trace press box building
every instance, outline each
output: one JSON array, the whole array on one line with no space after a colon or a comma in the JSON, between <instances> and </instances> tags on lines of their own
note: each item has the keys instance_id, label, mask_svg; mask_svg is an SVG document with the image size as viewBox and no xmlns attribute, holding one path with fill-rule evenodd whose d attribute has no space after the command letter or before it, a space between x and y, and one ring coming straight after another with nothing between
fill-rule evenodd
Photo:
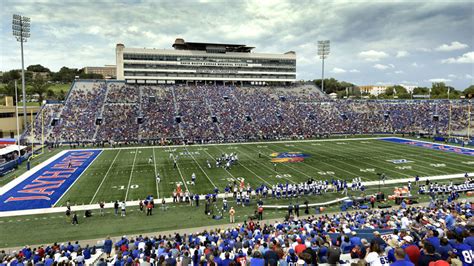
<instances>
[{"instance_id":1,"label":"press box building","mask_svg":"<svg viewBox=\"0 0 474 266\"><path fill-rule=\"evenodd\" d=\"M272 84L277 83L286 84L296 82L296 53L291 51L282 54L268 53L252 53L254 47L238 44L203 43L191 42L186 42L182 39L176 39L172 49L129 48L122 44L116 44L116 70L117 80L123 80L128 83L147 84L166 83L170 84L179 83L207 83L230 84Z\"/></svg>"}]
</instances>

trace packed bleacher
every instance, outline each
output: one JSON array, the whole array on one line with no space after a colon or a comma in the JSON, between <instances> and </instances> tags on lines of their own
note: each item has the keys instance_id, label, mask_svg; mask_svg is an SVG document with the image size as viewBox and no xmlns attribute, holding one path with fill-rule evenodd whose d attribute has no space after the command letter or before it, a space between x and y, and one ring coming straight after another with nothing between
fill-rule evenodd
<instances>
[{"instance_id":1,"label":"packed bleacher","mask_svg":"<svg viewBox=\"0 0 474 266\"><path fill-rule=\"evenodd\" d=\"M58 123L45 131L46 139L52 142L84 141L85 142L162 140L183 139L196 142L241 141L260 139L306 138L334 134L418 133L438 134L447 134L449 130L449 113L451 112L451 132L465 131L468 125L468 101L456 100L450 102L446 100L332 100L322 98L315 87L246 87L207 85L196 86L160 85L128 85L118 82L76 82L64 104L48 108L57 113ZM102 118L102 124L96 126L96 118ZM36 128L41 124L37 117ZM34 136L39 139L37 128ZM52 120L50 115L45 120Z\"/></svg>"},{"instance_id":2,"label":"packed bleacher","mask_svg":"<svg viewBox=\"0 0 474 266\"><path fill-rule=\"evenodd\" d=\"M124 236L114 241L108 238L97 246L96 265L238 265L416 265L420 266L439 265L472 265L474 257L474 205L467 201L433 201L427 206L413 206L405 208L381 210L377 209L311 216L299 217L291 212L284 221L240 220L238 224L222 229L213 229L183 234L128 237ZM96 252L96 247L83 247L77 243L57 244L35 248L26 247L11 253L0 252L0 265L17 265L32 262L36 265L73 265L84 265Z\"/></svg>"}]
</instances>

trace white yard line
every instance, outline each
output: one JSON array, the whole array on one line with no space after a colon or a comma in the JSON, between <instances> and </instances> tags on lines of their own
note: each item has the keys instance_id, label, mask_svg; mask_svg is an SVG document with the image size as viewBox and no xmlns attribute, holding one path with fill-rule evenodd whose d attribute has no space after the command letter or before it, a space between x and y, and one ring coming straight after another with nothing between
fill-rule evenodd
<instances>
[{"instance_id":1,"label":"white yard line","mask_svg":"<svg viewBox=\"0 0 474 266\"><path fill-rule=\"evenodd\" d=\"M8 217L28 215L42 214L55 213L63 213L66 211L66 207L54 207L52 208L47 208L26 210L12 211L0 212L0 217ZM428 179L431 181L441 180L458 179L464 179L464 173L460 174L444 175L434 176L420 177L420 182L426 181ZM71 207L73 211L80 211L91 210L100 208L97 203L90 205L80 205ZM407 184L408 181L415 182L415 178L404 178L400 179L394 179L386 180L384 184ZM363 185L367 187L374 186L378 186L378 180L374 180L376 181L362 182ZM128 201L126 206L139 206L139 201ZM105 208L113 208L113 202L111 203L105 203ZM224 198L226 194L222 193L218 195L218 198ZM172 202L172 198L165 198L166 202ZM474 171L467 174L470 176L474 176ZM161 204L158 202L154 204ZM347 184L350 186L350 183Z\"/></svg>"},{"instance_id":2,"label":"white yard line","mask_svg":"<svg viewBox=\"0 0 474 266\"><path fill-rule=\"evenodd\" d=\"M127 201L128 195L130 188L133 172L135 164L136 159L138 152L138 148L136 148L135 153L134 159L132 165L132 167L129 180L126 193L124 201Z\"/></svg>"},{"instance_id":3,"label":"white yard line","mask_svg":"<svg viewBox=\"0 0 474 266\"><path fill-rule=\"evenodd\" d=\"M242 165L239 161L239 165L243 167L253 174L258 178L268 185L271 186L273 185L267 181L250 169L243 164ZM235 178L228 170L224 168L224 170L226 170L235 180ZM213 159L211 155L206 151L207 154ZM219 151L224 152L222 149L218 148Z\"/></svg>"},{"instance_id":4,"label":"white yard line","mask_svg":"<svg viewBox=\"0 0 474 266\"><path fill-rule=\"evenodd\" d=\"M279 164L277 165L285 166L296 171L309 178L313 178L313 177L295 168L288 164ZM264 147L264 149L271 150L269 151L275 152L275 151L267 147ZM271 158L271 157L267 155L263 155L270 158ZM254 149L250 149L253 151L254 151ZM293 183L295 183L294 180ZM322 171L321 169L320 171Z\"/></svg>"},{"instance_id":5,"label":"white yard line","mask_svg":"<svg viewBox=\"0 0 474 266\"><path fill-rule=\"evenodd\" d=\"M323 161L319 161L319 162L329 166L329 167L339 169L339 170L347 173L351 176L355 175L354 174L354 173L341 168L335 165L330 164ZM327 172L328 170L325 171L325 170L317 168L310 164L305 162L302 163L306 165L313 169L323 172ZM303 151L307 151L307 150L302 148L299 146L295 146L295 148L297 148ZM354 167L350 164L346 163L341 160L339 162L343 163L352 167ZM333 175L329 175L327 176L333 177L337 177L337 175L335 174ZM277 145L272 144L275 146ZM356 174L355 174L356 176L358 175Z\"/></svg>"},{"instance_id":6,"label":"white yard line","mask_svg":"<svg viewBox=\"0 0 474 266\"><path fill-rule=\"evenodd\" d=\"M213 186L213 188L216 188L217 186L215 184L208 175L203 169L199 163L197 161L192 154L187 148L185 145L185 149L195 162L197 164L201 171L202 171L209 181Z\"/></svg>"},{"instance_id":7,"label":"white yard line","mask_svg":"<svg viewBox=\"0 0 474 266\"><path fill-rule=\"evenodd\" d=\"M279 172L277 171L276 171L270 167L262 163L257 160L255 160L256 163L268 169L273 172L275 172L278 176ZM251 160L253 160L251 156L247 154L250 154L242 150L239 151L246 155ZM283 177L283 179L285 179L294 184L296 184L296 182L291 179L287 178L288 177Z\"/></svg>"},{"instance_id":8,"label":"white yard line","mask_svg":"<svg viewBox=\"0 0 474 266\"><path fill-rule=\"evenodd\" d=\"M89 204L92 204L100 189L107 177L109 173L121 150L119 150L116 155L109 167L101 182Z\"/></svg>"},{"instance_id":9,"label":"white yard line","mask_svg":"<svg viewBox=\"0 0 474 266\"><path fill-rule=\"evenodd\" d=\"M67 193L74 185L80 178L88 169L94 162L102 153L104 151L100 151L99 153L94 159L83 171L76 179L67 189L54 204L53 207L56 206L56 205Z\"/></svg>"},{"instance_id":10,"label":"white yard line","mask_svg":"<svg viewBox=\"0 0 474 266\"><path fill-rule=\"evenodd\" d=\"M180 176L182 180L183 184L184 185L186 190L189 191L187 184L185 180L179 167L178 160L176 160L176 169L177 169ZM169 152L171 152L171 147L169 147ZM174 155L173 156L173 160L175 160ZM182 147L181 145L180 147Z\"/></svg>"},{"instance_id":11,"label":"white yard line","mask_svg":"<svg viewBox=\"0 0 474 266\"><path fill-rule=\"evenodd\" d=\"M157 195L157 199L159 199L159 185L157 179L156 181L157 172L157 168L155 154L155 150L153 147L153 156L154 162L155 178L156 185ZM161 176L159 177L161 178ZM161 179L159 180L161 181Z\"/></svg>"}]
</instances>

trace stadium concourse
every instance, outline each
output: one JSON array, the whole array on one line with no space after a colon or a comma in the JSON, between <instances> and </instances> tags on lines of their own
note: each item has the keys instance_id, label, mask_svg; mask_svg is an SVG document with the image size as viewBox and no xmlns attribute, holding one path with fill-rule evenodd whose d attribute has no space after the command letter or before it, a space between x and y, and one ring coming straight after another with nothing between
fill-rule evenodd
<instances>
[{"instance_id":1,"label":"stadium concourse","mask_svg":"<svg viewBox=\"0 0 474 266\"><path fill-rule=\"evenodd\" d=\"M299 217L291 211L284 221L262 221L249 219L239 224L229 225L224 228L208 229L198 232L172 233L149 236L141 235L134 237L125 236L112 240L108 237L95 246L83 245L79 242L54 244L32 248L28 246L11 252L0 251L0 265L172 265L291 265L417 265L421 266L436 265L455 265L472 266L474 258L474 235L473 204L467 201L449 201L432 201L426 206L403 206L397 209L356 211L334 214Z\"/></svg>"},{"instance_id":2,"label":"stadium concourse","mask_svg":"<svg viewBox=\"0 0 474 266\"><path fill-rule=\"evenodd\" d=\"M465 132L468 127L468 105L473 104L466 100L412 100L408 101L392 100L379 101L375 100L331 100L326 98L317 87L309 85L296 85L288 87L244 87L216 85L189 86L183 85L131 85L115 81L75 81L64 104L46 104L36 118L33 133L28 129L23 137L35 142L41 142L43 138L50 143L85 142L99 143L110 142L142 142L147 140L180 142L184 140L188 142L228 142L264 139L277 139L293 137L306 138L335 134L420 133L448 135L452 132Z\"/></svg>"}]
</instances>

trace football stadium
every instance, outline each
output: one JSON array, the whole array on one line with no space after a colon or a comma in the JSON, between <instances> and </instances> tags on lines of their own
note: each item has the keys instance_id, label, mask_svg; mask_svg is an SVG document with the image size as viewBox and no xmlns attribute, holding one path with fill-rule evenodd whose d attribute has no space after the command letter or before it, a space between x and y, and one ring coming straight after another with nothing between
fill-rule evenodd
<instances>
[{"instance_id":1,"label":"football stadium","mask_svg":"<svg viewBox=\"0 0 474 266\"><path fill-rule=\"evenodd\" d=\"M365 86L344 82L333 83L334 79L324 78L324 61L329 59L330 41L319 41L314 52L322 63L322 79L301 80L299 72L307 59L300 45L267 48L269 52L231 38L191 42L179 37L163 47L142 48L134 39L121 36L130 46L110 38L114 45L107 53L116 64L103 67L86 67L78 71L64 67L55 73L39 65L3 73L0 94L4 99L0 117L0 265L283 265L474 265L474 187L473 88L471 74L470 87L463 91L444 84L463 77L433 81L431 89L420 86ZM21 43L21 63L24 43L34 36L33 19L14 14L12 24L14 38ZM456 51L474 45L456 42L430 51ZM328 73L363 75L360 70L335 68ZM379 58L364 61L377 62L388 56L372 50L369 54ZM369 63L377 70L386 70L396 66ZM196 9L207 4L190 2L188 6ZM392 57L408 57L415 50ZM16 10L16 4L9 3L8 10Z\"/></svg>"}]
</instances>

